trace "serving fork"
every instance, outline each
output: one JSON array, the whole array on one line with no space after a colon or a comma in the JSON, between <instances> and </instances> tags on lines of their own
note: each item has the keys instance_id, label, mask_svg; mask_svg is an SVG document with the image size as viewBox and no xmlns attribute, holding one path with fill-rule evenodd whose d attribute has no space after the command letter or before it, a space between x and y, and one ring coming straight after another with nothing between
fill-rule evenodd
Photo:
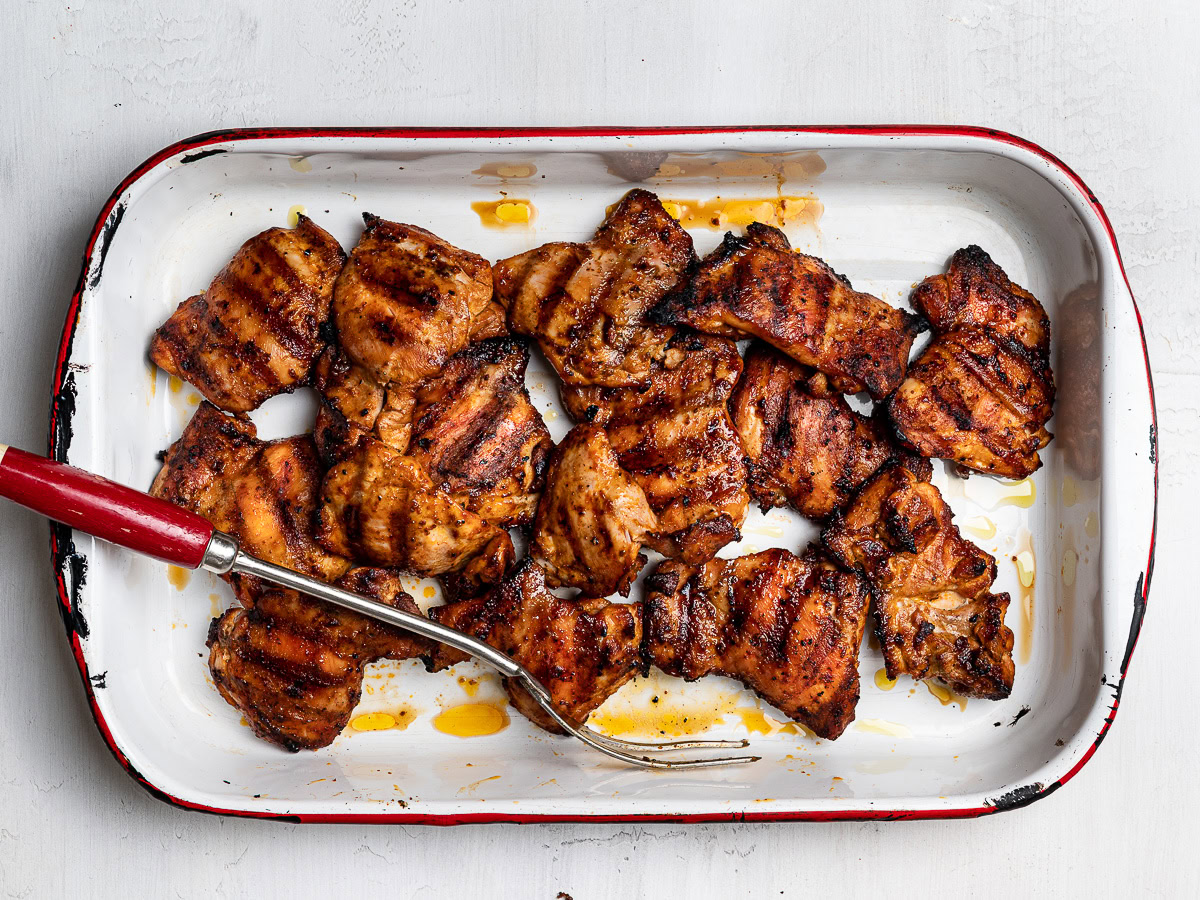
<instances>
[{"instance_id":1,"label":"serving fork","mask_svg":"<svg viewBox=\"0 0 1200 900\"><path fill-rule=\"evenodd\" d=\"M747 740L697 740L638 742L615 739L561 714L546 689L526 668L490 645L440 623L332 585L256 557L241 550L235 537L219 531L202 516L140 491L77 468L0 444L0 495L46 517L119 546L186 569L203 569L218 575L237 573L256 577L456 648L488 665L505 677L516 681L562 729L596 751L633 766L654 769L705 768L758 761L756 756L700 757L661 759L645 755L694 749L709 750L747 747Z\"/></svg>"}]
</instances>

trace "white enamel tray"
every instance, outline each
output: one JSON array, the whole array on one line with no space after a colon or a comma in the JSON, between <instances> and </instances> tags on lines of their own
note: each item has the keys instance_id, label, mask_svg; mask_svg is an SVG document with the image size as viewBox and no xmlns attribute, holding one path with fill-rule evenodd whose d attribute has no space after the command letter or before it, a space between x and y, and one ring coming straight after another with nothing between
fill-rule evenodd
<instances>
[{"instance_id":1,"label":"white enamel tray","mask_svg":"<svg viewBox=\"0 0 1200 900\"><path fill-rule=\"evenodd\" d=\"M676 202L801 196L810 202L785 228L796 246L826 259L859 288L902 305L916 281L941 270L954 249L977 242L1049 308L1059 389L1054 440L1032 482L1013 486L977 476L964 483L935 465L935 477L968 535L999 558L998 590L1009 590L1018 664L1013 696L1004 702L948 702L904 678L888 691L876 684L881 654L868 644L862 654L863 693L855 723L836 743L779 728L781 716L730 681L711 678L690 686L661 676L625 687L592 721L634 736L656 727L711 725L709 735L750 736L763 761L750 766L672 775L624 768L574 742L545 736L514 712L508 728L487 737L460 738L431 725L441 709L469 702L502 702L502 691L489 675L472 698L456 677L481 675L470 663L449 674L427 675L417 662L372 666L359 712L410 712L408 728L345 733L325 751L292 755L255 738L209 682L204 643L209 619L231 602L223 583L199 573L184 586L160 565L59 527L52 536L63 615L97 723L121 765L156 795L187 808L303 821L458 822L598 819L757 820L973 816L1024 805L1057 789L1086 763L1112 722L1145 606L1152 567L1156 495L1154 407L1138 317L1106 215L1082 182L1047 152L1009 135L963 128L873 128L490 131L324 130L277 129L213 133L166 148L129 175L104 208L92 235L56 367L50 441L55 458L146 489L159 466L155 455L177 438L195 407L191 388L172 384L145 359L149 335L179 301L203 289L244 240L301 207L351 248L365 211L423 226L494 261L550 240L585 240L624 191L639 183ZM731 556L777 545L798 552L817 532L796 514L752 510ZM308 429L315 404L304 392L270 401L253 417L269 439ZM527 382L556 440L569 427L545 363L535 353ZM471 206L507 198L529 201L537 211L530 225L489 229ZM718 243L721 230L692 231L702 255ZM421 604L440 602L414 578L408 588Z\"/></svg>"}]
</instances>

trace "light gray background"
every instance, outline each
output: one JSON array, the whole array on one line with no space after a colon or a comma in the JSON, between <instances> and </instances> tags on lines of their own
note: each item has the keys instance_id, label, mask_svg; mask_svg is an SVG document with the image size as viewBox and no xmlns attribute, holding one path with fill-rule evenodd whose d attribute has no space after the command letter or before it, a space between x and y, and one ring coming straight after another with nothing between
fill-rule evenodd
<instances>
[{"instance_id":1,"label":"light gray background","mask_svg":"<svg viewBox=\"0 0 1200 900\"><path fill-rule=\"evenodd\" d=\"M421 125L961 123L993 126L1032 139L1067 161L1097 193L1113 221L1145 322L1157 389L1162 464L1158 559L1149 611L1115 727L1095 758L1070 785L1028 809L977 821L907 824L413 827L293 826L219 818L175 810L147 796L111 759L90 719L54 602L44 522L0 504L0 892L9 896L310 896L535 897L814 896L834 893L1193 895L1197 888L1196 645L1192 630L1197 578L1185 561L1196 556L1200 302L1197 298L1200 184L1200 3L1166 2L671 3L637 2L287 2L140 0L129 2L3 0L0 22L0 440L36 451L44 448L50 367L87 234L109 191L140 160L178 138L219 127L258 125Z\"/></svg>"}]
</instances>

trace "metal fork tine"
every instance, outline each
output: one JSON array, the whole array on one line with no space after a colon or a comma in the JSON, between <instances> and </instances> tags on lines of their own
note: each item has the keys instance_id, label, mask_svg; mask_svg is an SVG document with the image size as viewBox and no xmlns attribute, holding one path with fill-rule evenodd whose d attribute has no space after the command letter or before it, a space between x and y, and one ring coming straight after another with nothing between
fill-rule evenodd
<instances>
[{"instance_id":1,"label":"metal fork tine","mask_svg":"<svg viewBox=\"0 0 1200 900\"><path fill-rule=\"evenodd\" d=\"M653 742L630 741L609 736L585 725L580 726L581 730L586 730L598 741L629 752L635 752L639 750L665 752L689 749L737 749L749 746L749 741L745 739L701 739Z\"/></svg>"},{"instance_id":2,"label":"metal fork tine","mask_svg":"<svg viewBox=\"0 0 1200 900\"><path fill-rule=\"evenodd\" d=\"M556 722L569 733L597 751L632 765L644 768L673 770L696 768L705 768L754 762L762 758L757 756L721 757L666 760L637 755L618 748L622 742L616 741L585 727L577 726L558 711L543 686L523 668L517 677L525 689Z\"/></svg>"}]
</instances>

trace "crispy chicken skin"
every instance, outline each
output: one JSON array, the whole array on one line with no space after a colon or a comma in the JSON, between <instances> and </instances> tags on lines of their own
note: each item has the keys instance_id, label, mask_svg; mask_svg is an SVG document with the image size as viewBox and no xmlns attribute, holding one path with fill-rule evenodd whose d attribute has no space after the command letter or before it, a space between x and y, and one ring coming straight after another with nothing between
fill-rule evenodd
<instances>
[{"instance_id":1,"label":"crispy chicken skin","mask_svg":"<svg viewBox=\"0 0 1200 900\"><path fill-rule=\"evenodd\" d=\"M872 296L853 290L847 281L819 259L793 251L784 233L770 226L756 223L749 225L744 239L728 233L720 247L703 260L689 285L671 295L649 315L652 320L668 324L686 325L703 332L732 338L759 337L800 362L824 372L841 392L868 392L876 401L890 394L904 377L911 346L920 329L920 320Z\"/></svg>"},{"instance_id":2,"label":"crispy chicken skin","mask_svg":"<svg viewBox=\"0 0 1200 900\"><path fill-rule=\"evenodd\" d=\"M839 564L863 573L872 584L876 597L877 631L890 679L906 673L917 679L938 678L963 696L1001 700L1009 695L1015 673L1012 659L1013 633L1003 623L1010 595L989 593L996 574L994 558L963 537L952 521L952 514L936 487L904 466L895 464L876 475L826 530L822 540Z\"/></svg>"},{"instance_id":3,"label":"crispy chicken skin","mask_svg":"<svg viewBox=\"0 0 1200 900\"><path fill-rule=\"evenodd\" d=\"M201 403L180 439L169 448L150 493L204 516L219 530L237 536L245 552L329 582L335 580L350 567L349 559L326 552L313 538L311 521L322 476L315 448L307 435L266 443L257 438L255 426L248 419L226 415L207 402ZM243 576L232 576L235 586Z\"/></svg>"},{"instance_id":4,"label":"crispy chicken skin","mask_svg":"<svg viewBox=\"0 0 1200 900\"><path fill-rule=\"evenodd\" d=\"M344 729L360 697L365 664L380 658L404 659L427 655L434 650L431 643L346 611L334 608L271 584L252 590L238 590L244 608L232 608L211 622L208 639L210 672L221 695L243 714L257 736L293 751L326 747ZM385 569L355 568L338 580L340 585L412 613L420 613L411 598L400 589L398 575Z\"/></svg>"},{"instance_id":5,"label":"crispy chicken skin","mask_svg":"<svg viewBox=\"0 0 1200 900\"><path fill-rule=\"evenodd\" d=\"M679 329L668 340L660 357L653 362L648 385L616 388L560 386L565 407L575 420L604 425L621 464L643 489L658 520L658 528L646 539L647 546L695 565L712 558L721 547L737 539L748 504L743 450L730 418L727 403L743 366L735 344L728 340Z\"/></svg>"},{"instance_id":6,"label":"crispy chicken skin","mask_svg":"<svg viewBox=\"0 0 1200 900\"><path fill-rule=\"evenodd\" d=\"M775 549L731 560L714 559L697 568L665 560L647 580L643 652L646 660L668 673L692 681L709 674L723 674L741 681L770 703L823 738L836 739L853 719L859 692L858 658L870 596L865 580L839 568L820 555L811 553L798 557L784 550Z\"/></svg>"},{"instance_id":7,"label":"crispy chicken skin","mask_svg":"<svg viewBox=\"0 0 1200 900\"><path fill-rule=\"evenodd\" d=\"M290 391L307 380L312 365L326 343L319 332L329 315L334 283L346 258L337 240L303 215L294 229L270 228L247 241L215 278L206 292L184 301L152 337L149 358L162 369L193 384L210 401L224 410L239 412L252 410L273 395Z\"/></svg>"},{"instance_id":8,"label":"crispy chicken skin","mask_svg":"<svg viewBox=\"0 0 1200 900\"><path fill-rule=\"evenodd\" d=\"M949 459L971 470L1014 478L1026 477L1041 466L1039 452L1053 437L1044 427L1052 415L1055 389L1049 361L1050 324L1042 305L1028 292L1011 281L981 248L973 246L956 251L945 274L927 278L913 293L913 304L932 322L939 333L914 364L886 408L899 435L910 446L927 456Z\"/></svg>"},{"instance_id":9,"label":"crispy chicken skin","mask_svg":"<svg viewBox=\"0 0 1200 900\"><path fill-rule=\"evenodd\" d=\"M486 596L452 603L430 610L432 619L489 643L526 667L546 687L558 711L571 721L582 724L591 713L641 669L641 604L611 604L602 599L562 599L547 590L543 570L527 557L511 575ZM556 734L562 731L523 690L506 680L506 686L515 707L535 724ZM467 659L461 652L439 644L427 663L433 672Z\"/></svg>"},{"instance_id":10,"label":"crispy chicken skin","mask_svg":"<svg viewBox=\"0 0 1200 900\"><path fill-rule=\"evenodd\" d=\"M421 464L373 438L364 437L353 452L329 469L321 486L316 531L317 540L333 553L426 576L460 573L476 585L496 583L513 563L514 549L509 533L460 506L447 494L437 488Z\"/></svg>"},{"instance_id":11,"label":"crispy chicken skin","mask_svg":"<svg viewBox=\"0 0 1200 900\"><path fill-rule=\"evenodd\" d=\"M642 189L628 192L587 244L552 243L495 264L495 296L508 309L508 325L514 332L534 337L561 379L569 385L623 386L645 384L652 362L672 330L645 325L644 314L683 280L696 261L691 238L663 207L655 195Z\"/></svg>"},{"instance_id":12,"label":"crispy chicken skin","mask_svg":"<svg viewBox=\"0 0 1200 900\"><path fill-rule=\"evenodd\" d=\"M616 592L627 597L632 582L646 559L638 553L648 534L654 531L658 523L642 489L620 466L603 428L580 424L571 430L551 456L546 487L539 501L529 555L544 567L549 585L577 587L587 595L603 597Z\"/></svg>"},{"instance_id":13,"label":"crispy chicken skin","mask_svg":"<svg viewBox=\"0 0 1200 900\"><path fill-rule=\"evenodd\" d=\"M414 390L409 454L421 463L437 485L461 505L492 524L507 527L526 524L532 520L545 479L547 461L553 442L540 414L533 405L525 386L525 371L530 355L525 341L509 338L494 338L475 343L452 358L442 372Z\"/></svg>"},{"instance_id":14,"label":"crispy chicken skin","mask_svg":"<svg viewBox=\"0 0 1200 900\"><path fill-rule=\"evenodd\" d=\"M492 274L490 265L481 256L459 249L422 228L387 221L364 213L366 227L336 283L333 298L333 318L341 344L350 360L365 368L376 382L409 386L437 373L450 358L468 345L474 319L483 314L492 298Z\"/></svg>"},{"instance_id":15,"label":"crispy chicken skin","mask_svg":"<svg viewBox=\"0 0 1200 900\"><path fill-rule=\"evenodd\" d=\"M860 485L898 452L886 424L853 411L841 394L830 388L825 377L798 363L761 341L754 341L746 356L744 370L730 403L735 426L745 450L750 494L763 510L789 504L809 518L821 520L846 503Z\"/></svg>"}]
</instances>

